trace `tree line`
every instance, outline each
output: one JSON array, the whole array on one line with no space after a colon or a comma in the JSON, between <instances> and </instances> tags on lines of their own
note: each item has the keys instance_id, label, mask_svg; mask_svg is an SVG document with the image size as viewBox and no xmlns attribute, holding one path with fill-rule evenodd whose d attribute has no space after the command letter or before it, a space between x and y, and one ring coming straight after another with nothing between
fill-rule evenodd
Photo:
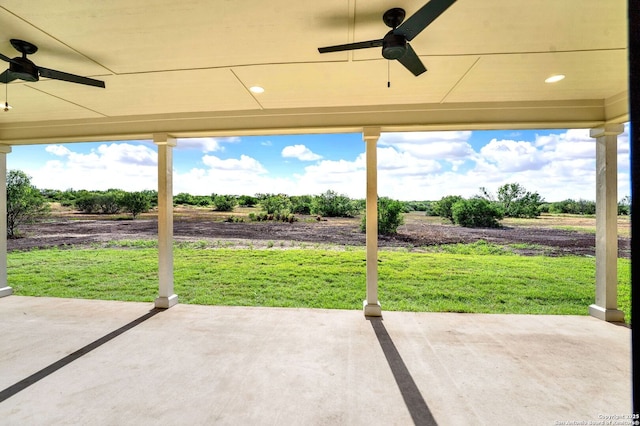
<instances>
[{"instance_id":1,"label":"tree line","mask_svg":"<svg viewBox=\"0 0 640 426\"><path fill-rule=\"evenodd\" d=\"M498 227L503 217L536 217L543 213L557 213L595 215L595 201L569 199L558 202L548 203L536 192L529 192L519 183L511 183L500 186L495 194L481 186L478 195L469 198L450 194L437 201L399 201L384 197L378 198L378 230L381 235L394 235L403 221L403 213L419 211L431 216L439 216L453 224L468 227ZM19 224L30 222L48 214L50 201L90 214L106 214L129 213L133 219L157 206L158 194L155 190L129 192L118 189L111 189L104 191L39 189L31 184L30 177L20 170L10 170L7 174L7 237L16 237ZM296 215L315 215L319 217L355 217L365 212L365 200L352 198L328 189L323 194L291 196L284 194L227 195L214 193L210 195L195 195L180 193L173 197L173 204L206 207L223 212L233 212L236 207L259 207L261 212L248 214L248 219L257 221L274 220L292 222L297 220ZM618 214L630 214L631 199L627 196L618 203ZM362 216L360 228L364 231L366 226L366 217ZM244 218L230 216L229 221L244 221Z\"/></svg>"},{"instance_id":2,"label":"tree line","mask_svg":"<svg viewBox=\"0 0 640 426\"><path fill-rule=\"evenodd\" d=\"M10 170L7 174L7 237L12 238L17 237L19 225L32 222L49 214L51 201L66 207L70 207L87 214L105 214L130 213L133 219L157 206L158 194L155 190L129 192L119 189L111 189L104 191L39 189L32 185L30 177L20 170ZM214 194L207 196L179 193L173 197L173 205L191 205L205 207L212 207L215 211L233 212L236 206L250 207L260 206L262 213L249 213L249 220L279 220L290 222L296 221L295 215L316 215L320 217L357 217L364 209L365 201L353 199L328 189L325 193L315 195L289 196L285 194L257 194L253 196L242 196ZM402 202L382 197L379 204L379 233L384 234L395 234L402 221L402 214L405 210L405 206ZM361 226L364 231L366 225L364 217ZM229 220L236 221L232 215Z\"/></svg>"}]
</instances>

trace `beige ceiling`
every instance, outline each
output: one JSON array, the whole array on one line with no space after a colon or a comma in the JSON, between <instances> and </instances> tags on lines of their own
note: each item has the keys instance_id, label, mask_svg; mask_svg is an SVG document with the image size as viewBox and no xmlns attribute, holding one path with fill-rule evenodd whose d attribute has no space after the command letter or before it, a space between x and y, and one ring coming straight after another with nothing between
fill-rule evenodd
<instances>
[{"instance_id":1,"label":"beige ceiling","mask_svg":"<svg viewBox=\"0 0 640 426\"><path fill-rule=\"evenodd\" d=\"M626 0L460 0L410 43L429 71L416 78L398 63L383 59L379 48L319 55L317 47L382 38L388 29L380 17L390 7L403 7L409 16L423 5L424 1L339 0L307 1L273 0L124 0L94 1L2 0L0 7L0 52L10 57L19 55L8 42L12 37L35 43L40 50L29 58L40 66L105 80L106 89L43 79L33 84L19 81L8 84L8 100L14 109L0 113L0 143L11 144L150 138L153 133L187 136L357 131L364 126L379 126L384 130L487 129L594 127L604 123L628 121ZM544 84L544 78L557 73L565 74L567 79L555 84ZM266 89L258 96L247 89L256 84Z\"/></svg>"}]
</instances>

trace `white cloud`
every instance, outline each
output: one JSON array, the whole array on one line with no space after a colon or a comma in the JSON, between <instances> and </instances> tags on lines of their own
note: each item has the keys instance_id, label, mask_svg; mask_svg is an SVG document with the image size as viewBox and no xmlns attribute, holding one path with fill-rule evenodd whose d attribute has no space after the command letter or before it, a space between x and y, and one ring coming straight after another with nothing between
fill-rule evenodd
<instances>
[{"instance_id":1,"label":"white cloud","mask_svg":"<svg viewBox=\"0 0 640 426\"><path fill-rule=\"evenodd\" d=\"M282 192L294 195L296 187L294 179L286 178L274 178L259 160L248 155L242 155L238 158L223 159L212 155L204 155L201 160L204 167L196 167L184 172L174 169L174 193L186 192L196 195L207 195L212 193L238 195L253 195L257 193L277 193Z\"/></svg>"},{"instance_id":2,"label":"white cloud","mask_svg":"<svg viewBox=\"0 0 640 426\"><path fill-rule=\"evenodd\" d=\"M223 144L228 143L238 143L241 139L238 137L227 137L225 138L183 138L179 139L177 144L176 149L195 149L205 153L221 151L225 151Z\"/></svg>"},{"instance_id":3,"label":"white cloud","mask_svg":"<svg viewBox=\"0 0 640 426\"><path fill-rule=\"evenodd\" d=\"M570 129L562 133L554 133L544 136L538 135L535 142L536 146L545 147L550 150L561 143L567 142L571 143L592 142L595 140L590 137L590 133L589 129Z\"/></svg>"},{"instance_id":4,"label":"white cloud","mask_svg":"<svg viewBox=\"0 0 640 426\"><path fill-rule=\"evenodd\" d=\"M387 146L377 148L378 168L378 179L379 195L401 199L419 199L421 195L415 188L428 185L432 174L441 171L441 165L434 160L418 158L407 152L401 152L395 147ZM306 166L303 173L294 176L296 188L295 194L318 194L330 189L354 198L364 198L366 194L366 153L361 153L355 160L324 160L312 165Z\"/></svg>"},{"instance_id":5,"label":"white cloud","mask_svg":"<svg viewBox=\"0 0 640 426\"><path fill-rule=\"evenodd\" d=\"M624 132L618 136L618 198L620 199L627 195L631 195L630 166L630 128L629 123L624 123Z\"/></svg>"},{"instance_id":6,"label":"white cloud","mask_svg":"<svg viewBox=\"0 0 640 426\"><path fill-rule=\"evenodd\" d=\"M293 175L293 181L295 188L292 195L313 194L318 194L330 189L342 194L346 194L351 197L360 198L364 197L364 188L363 183L366 178L365 169L365 162L361 156L354 161L342 160L323 160L317 163L304 168L304 173Z\"/></svg>"},{"instance_id":7,"label":"white cloud","mask_svg":"<svg viewBox=\"0 0 640 426\"><path fill-rule=\"evenodd\" d=\"M119 143L102 144L88 153L74 151L73 144L67 147L59 145L46 146L45 151L60 158L47 161L44 166L26 171L32 178L33 184L40 188L105 190L111 188L120 188L128 191L157 188L157 153L151 148L144 144Z\"/></svg>"},{"instance_id":8,"label":"white cloud","mask_svg":"<svg viewBox=\"0 0 640 426\"><path fill-rule=\"evenodd\" d=\"M534 145L547 154L549 161L579 158L590 159L595 159L595 139L591 138L587 129L571 129L563 133L552 134L544 136L537 136Z\"/></svg>"},{"instance_id":9,"label":"white cloud","mask_svg":"<svg viewBox=\"0 0 640 426\"><path fill-rule=\"evenodd\" d=\"M533 170L538 170L548 163L548 159L544 156L542 151L538 150L534 145L529 142L506 140L499 140L493 139L488 144L481 148L480 153L483 159L487 162L496 166L496 169L501 172L513 172Z\"/></svg>"},{"instance_id":10,"label":"white cloud","mask_svg":"<svg viewBox=\"0 0 640 426\"><path fill-rule=\"evenodd\" d=\"M354 161L342 160L325 160L321 161L316 164L305 167L306 174L313 174L317 175L328 174L347 174L355 172L359 170L364 170L366 164L363 153Z\"/></svg>"},{"instance_id":11,"label":"white cloud","mask_svg":"<svg viewBox=\"0 0 640 426\"><path fill-rule=\"evenodd\" d=\"M214 171L221 171L233 173L238 172L244 173L247 172L260 175L268 172L260 163L260 162L251 157L242 154L239 159L228 159L224 160L214 156L209 156L205 155L202 159L203 163Z\"/></svg>"},{"instance_id":12,"label":"white cloud","mask_svg":"<svg viewBox=\"0 0 640 426\"><path fill-rule=\"evenodd\" d=\"M305 145L297 144L291 146L287 146L283 149L281 153L282 157L287 158L295 158L301 161L315 161L319 160L323 158L322 156L314 153L308 148Z\"/></svg>"},{"instance_id":13,"label":"white cloud","mask_svg":"<svg viewBox=\"0 0 640 426\"><path fill-rule=\"evenodd\" d=\"M392 147L382 148L377 149L378 163L378 170L383 171L387 171L391 174L401 176L424 175L439 171L441 167L439 163L432 159L426 159L416 156L412 153L407 151L400 151ZM362 161L365 162L364 154L362 154Z\"/></svg>"},{"instance_id":14,"label":"white cloud","mask_svg":"<svg viewBox=\"0 0 640 426\"><path fill-rule=\"evenodd\" d=\"M467 141L471 137L472 133L471 131L441 131L437 132L390 132L381 134L379 141L379 144L384 145L405 144L409 143L418 144L425 144L445 142Z\"/></svg>"},{"instance_id":15,"label":"white cloud","mask_svg":"<svg viewBox=\"0 0 640 426\"><path fill-rule=\"evenodd\" d=\"M70 154L71 152L69 149L61 145L50 145L45 148L45 151L54 155L59 156L66 156Z\"/></svg>"},{"instance_id":16,"label":"white cloud","mask_svg":"<svg viewBox=\"0 0 640 426\"><path fill-rule=\"evenodd\" d=\"M110 164L120 164L138 166L155 166L157 163L157 152L145 145L134 145L126 143L114 143L112 144L103 144L98 147L97 152L101 162L104 162Z\"/></svg>"},{"instance_id":17,"label":"white cloud","mask_svg":"<svg viewBox=\"0 0 640 426\"><path fill-rule=\"evenodd\" d=\"M464 158L473 158L475 153L472 147L467 141L471 136L471 131L451 131L449 132L422 132L400 133L386 133L382 134L378 144L381 146L391 146L402 152L406 152L415 157L442 161L443 160L454 162Z\"/></svg>"},{"instance_id":18,"label":"white cloud","mask_svg":"<svg viewBox=\"0 0 640 426\"><path fill-rule=\"evenodd\" d=\"M202 161L206 168L194 168L185 173L174 171L174 193L186 192L196 195L204 195L213 193L239 195L252 195L258 193L265 193L282 192L293 194L295 186L291 180L270 177L268 172L260 162L253 158L242 154L239 159L223 159L213 156L204 156Z\"/></svg>"},{"instance_id":19,"label":"white cloud","mask_svg":"<svg viewBox=\"0 0 640 426\"><path fill-rule=\"evenodd\" d=\"M379 157L379 192L388 192L401 199L438 199L445 195L473 196L478 193L480 185L494 191L505 183L518 182L531 191L537 191L548 200L553 201L569 198L595 199L595 141L585 129L572 129L538 137L533 141L518 140L519 134L511 133L512 140L502 140L494 139L476 152L469 143L471 132L433 132L406 134L383 134L379 144L397 149L396 159L386 171ZM628 125L624 133L618 137L619 190L620 198L629 193L628 170ZM401 163L407 164L401 174L395 175L391 171ZM417 159L432 159L435 164L420 164ZM411 170L423 170L414 175Z\"/></svg>"}]
</instances>

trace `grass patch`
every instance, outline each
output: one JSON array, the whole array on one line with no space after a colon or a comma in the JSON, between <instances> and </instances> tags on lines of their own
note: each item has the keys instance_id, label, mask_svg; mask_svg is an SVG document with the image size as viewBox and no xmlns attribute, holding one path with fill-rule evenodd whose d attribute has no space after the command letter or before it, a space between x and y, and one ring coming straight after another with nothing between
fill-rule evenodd
<instances>
[{"instance_id":1,"label":"grass patch","mask_svg":"<svg viewBox=\"0 0 640 426\"><path fill-rule=\"evenodd\" d=\"M569 226L553 226L554 229L569 231L576 232L581 232L585 233L594 234L596 233L596 229L593 227L570 226Z\"/></svg>"},{"instance_id":2,"label":"grass patch","mask_svg":"<svg viewBox=\"0 0 640 426\"><path fill-rule=\"evenodd\" d=\"M501 247L479 242L467 248L455 247L449 252L415 253L384 251L379 254L379 287L380 299L385 310L411 311L586 315L588 306L594 302L595 259L586 257L518 256ZM210 250L184 243L175 248L175 289L182 303L211 305L267 306L345 309L360 309L365 293L365 251L361 249L339 251L314 249L264 250L219 248ZM157 249L133 244L133 249L111 248L76 249L70 250L50 249L8 253L8 279L16 294L23 295L152 302L157 294ZM628 316L630 305L630 269L628 260L619 259L619 306Z\"/></svg>"},{"instance_id":3,"label":"grass patch","mask_svg":"<svg viewBox=\"0 0 640 426\"><path fill-rule=\"evenodd\" d=\"M464 243L450 244L445 244L429 247L425 247L425 251L437 253L444 253L462 255L473 255L477 256L494 255L516 255L507 248L503 246L487 242L483 240L479 240L473 243L463 244Z\"/></svg>"},{"instance_id":4,"label":"grass patch","mask_svg":"<svg viewBox=\"0 0 640 426\"><path fill-rule=\"evenodd\" d=\"M94 243L90 246L95 249L100 248L137 248L135 249L144 248L157 248L157 240L153 239L146 240L118 240L108 241L101 243Z\"/></svg>"},{"instance_id":5,"label":"grass patch","mask_svg":"<svg viewBox=\"0 0 640 426\"><path fill-rule=\"evenodd\" d=\"M544 213L536 218L505 218L502 222L504 226L521 227L543 227L547 228L588 233L595 233L596 225L596 220L595 215L550 214ZM617 231L619 236L624 237L630 237L630 216L617 216Z\"/></svg>"}]
</instances>

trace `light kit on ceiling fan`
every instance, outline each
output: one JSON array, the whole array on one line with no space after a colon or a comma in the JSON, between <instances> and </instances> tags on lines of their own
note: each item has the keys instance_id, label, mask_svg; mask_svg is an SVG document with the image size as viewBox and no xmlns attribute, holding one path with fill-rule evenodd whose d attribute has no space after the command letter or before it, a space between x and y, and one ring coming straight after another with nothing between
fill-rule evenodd
<instances>
[{"instance_id":1,"label":"light kit on ceiling fan","mask_svg":"<svg viewBox=\"0 0 640 426\"><path fill-rule=\"evenodd\" d=\"M457 0L431 0L406 20L404 20L406 13L404 9L394 7L383 14L383 22L392 29L382 39L318 48L319 53L325 53L346 51L376 47L382 47L382 56L389 60L397 60L406 68L416 76L418 76L427 71L417 54L408 42L412 40L430 24L449 8Z\"/></svg>"}]
</instances>

